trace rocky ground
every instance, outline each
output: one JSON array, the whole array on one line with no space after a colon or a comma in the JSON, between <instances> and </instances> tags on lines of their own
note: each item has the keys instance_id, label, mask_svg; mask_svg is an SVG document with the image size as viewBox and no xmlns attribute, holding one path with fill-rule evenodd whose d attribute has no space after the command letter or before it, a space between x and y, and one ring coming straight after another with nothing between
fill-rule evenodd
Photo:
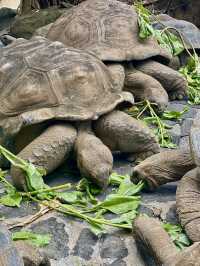
<instances>
[{"instance_id":1,"label":"rocky ground","mask_svg":"<svg viewBox=\"0 0 200 266\"><path fill-rule=\"evenodd\" d=\"M109 233L104 234L98 237L91 232L86 223L77 219L57 213L52 211L47 213L40 218L25 227L25 229L30 229L35 232L40 233L48 233L52 235L51 241L49 245L42 249L51 260L51 266L146 266L153 266L155 265L146 253L139 252L139 248L136 244L132 233L116 229L111 229ZM175 196L176 190L176 183L172 183L163 186L154 192L148 193L142 193L142 203L140 207L140 212L153 216L158 217L162 220L173 224L177 224ZM194 118L197 112L200 111L200 106L189 106L189 111L183 115L183 119L179 122L167 121L172 127L170 133L174 142L180 147L187 146L189 139L188 135ZM11 208L0 205L0 218L3 217L8 221L12 222L14 220L27 217L28 218L38 212L39 208L36 204L24 202L20 208ZM69 182L78 182L79 176L74 177L70 175L65 166L63 166L50 176L46 178L46 183L52 186ZM116 156L114 171L123 174L130 174L132 170L133 165L129 162L122 158ZM14 18L15 12L8 11L12 13L6 15L7 19L2 20L0 24L0 34L7 33L7 26L13 22ZM175 101L169 103L168 110L182 111L187 104L185 101ZM0 16L3 19L2 12L6 12L0 9ZM6 1L4 0L0 4L0 8ZM4 191L0 185L0 187L0 194ZM194 21L193 18L188 18L188 20ZM176 3L184 0L177 0ZM11 3L11 0L7 2ZM13 230L19 230L19 228Z\"/></svg>"},{"instance_id":2,"label":"rocky ground","mask_svg":"<svg viewBox=\"0 0 200 266\"><path fill-rule=\"evenodd\" d=\"M74 218L65 216L54 212L49 212L31 224L24 227L38 233L48 233L53 236L49 245L42 249L51 259L52 266L142 266L146 265L153 266L154 264L145 252L144 254L140 253L131 232L127 232L116 229L111 229L109 233L104 234L100 237L95 236L90 230L86 223ZM149 215L158 217L162 220L174 224L178 223L176 215L175 195L176 191L176 183L172 183L164 186L152 193L142 193L142 203L140 209L140 213L145 213ZM188 134L195 114L200 110L200 106L189 106L189 111L184 114L181 123L169 121L169 124L173 126L170 133L175 143L181 147L188 145ZM24 217L38 213L38 208L35 204L26 202L19 208L11 208L0 205L0 215L11 221L15 218ZM51 186L68 182L77 182L79 177L72 177L63 166L45 180ZM131 173L132 165L122 158L115 158L115 171L122 174L127 174ZM175 101L170 103L168 109L182 111L187 102Z\"/></svg>"}]
</instances>

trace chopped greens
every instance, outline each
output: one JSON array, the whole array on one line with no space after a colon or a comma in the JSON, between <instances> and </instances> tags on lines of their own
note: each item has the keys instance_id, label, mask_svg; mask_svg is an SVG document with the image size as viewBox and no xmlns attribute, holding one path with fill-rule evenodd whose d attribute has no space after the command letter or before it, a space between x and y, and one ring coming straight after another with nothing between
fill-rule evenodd
<instances>
[{"instance_id":1,"label":"chopped greens","mask_svg":"<svg viewBox=\"0 0 200 266\"><path fill-rule=\"evenodd\" d=\"M111 186L115 186L111 193L105 199L101 201L95 197L102 191L83 177L77 185L69 184L65 184L54 187L49 187L44 185L42 189L40 185L37 190L25 192L19 192L5 177L6 173L2 171L0 173L0 182L4 185L5 193L0 199L0 203L12 207L20 207L21 202L27 200L31 200L55 210L64 214L71 215L84 220L90 225L92 231L96 233L101 233L106 231L108 226L130 229L132 228L131 219L136 217L138 208L141 201L139 194L143 187L143 183L133 184L128 175L124 176L113 173L110 177L109 182ZM29 239L39 245L43 239L38 236L34 236L29 232L20 232L14 236L14 239ZM4 148L2 149L12 163L25 167L29 170L29 163L20 159ZM103 216L108 213L113 216L109 220ZM30 177L33 178L32 182L33 184L38 177Z\"/></svg>"},{"instance_id":2,"label":"chopped greens","mask_svg":"<svg viewBox=\"0 0 200 266\"><path fill-rule=\"evenodd\" d=\"M49 244L49 243L51 239L51 235L47 234L37 234L30 231L19 231L12 234L12 240L15 241L21 240L25 240L38 247L43 247Z\"/></svg>"},{"instance_id":3,"label":"chopped greens","mask_svg":"<svg viewBox=\"0 0 200 266\"><path fill-rule=\"evenodd\" d=\"M170 148L176 148L176 146L172 141L172 139L168 131L168 130L172 128L163 121L167 119L179 120L184 113L188 111L188 108L184 108L182 112L174 111L165 111L160 117L156 112L154 105L156 108L156 105L151 103L147 100L146 101L136 104L137 105L133 107L129 109L128 109L127 113L132 116L138 119L140 119L152 127L154 132L161 147Z\"/></svg>"},{"instance_id":4,"label":"chopped greens","mask_svg":"<svg viewBox=\"0 0 200 266\"><path fill-rule=\"evenodd\" d=\"M179 70L181 74L185 77L188 83L188 93L189 103L192 104L200 104L200 62L198 57L195 53L195 55L189 59L187 64Z\"/></svg>"},{"instance_id":5,"label":"chopped greens","mask_svg":"<svg viewBox=\"0 0 200 266\"><path fill-rule=\"evenodd\" d=\"M190 241L184 232L181 226L179 225L174 225L167 223L162 223L163 227L169 235L176 246L179 250L181 250L191 245L191 243Z\"/></svg>"},{"instance_id":6,"label":"chopped greens","mask_svg":"<svg viewBox=\"0 0 200 266\"><path fill-rule=\"evenodd\" d=\"M12 165L21 169L25 172L26 176L26 181L28 190L31 191L45 188L46 186L44 183L42 176L45 175L45 170L40 168L36 168L33 164L29 163L26 161L18 157L0 145L0 152Z\"/></svg>"},{"instance_id":7,"label":"chopped greens","mask_svg":"<svg viewBox=\"0 0 200 266\"><path fill-rule=\"evenodd\" d=\"M144 40L150 37L154 37L157 41L161 47L166 49L174 56L179 55L185 49L183 44L181 38L172 33L168 28L166 28L162 30L154 29L151 18L152 17L152 13L146 8L145 8L141 2L136 2L135 5L134 5L138 14L139 35L140 39Z\"/></svg>"}]
</instances>

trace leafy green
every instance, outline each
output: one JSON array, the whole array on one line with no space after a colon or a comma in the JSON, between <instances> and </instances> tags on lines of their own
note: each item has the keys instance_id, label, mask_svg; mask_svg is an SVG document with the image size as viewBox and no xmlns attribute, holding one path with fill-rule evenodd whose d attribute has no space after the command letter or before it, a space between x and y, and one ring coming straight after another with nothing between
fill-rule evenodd
<instances>
[{"instance_id":1,"label":"leafy green","mask_svg":"<svg viewBox=\"0 0 200 266\"><path fill-rule=\"evenodd\" d=\"M165 110L164 113L163 113L161 118L164 120L164 119L171 120L179 120L177 121L181 120L181 119L184 113L185 114L189 110L187 106L183 108L183 110L179 112L180 111L169 110Z\"/></svg>"},{"instance_id":2,"label":"leafy green","mask_svg":"<svg viewBox=\"0 0 200 266\"><path fill-rule=\"evenodd\" d=\"M105 225L97 223L93 222L95 221L91 221L89 222L90 228L90 230L96 235L101 235L102 233L106 233L106 229Z\"/></svg>"},{"instance_id":3,"label":"leafy green","mask_svg":"<svg viewBox=\"0 0 200 266\"><path fill-rule=\"evenodd\" d=\"M29 163L22 159L18 157L0 145L0 153L8 160L9 160L12 165L21 169L25 172L26 176L26 180L28 189L30 191L41 189L46 187L46 185L44 183L42 176L45 175L45 170L40 168L36 168L33 164Z\"/></svg>"},{"instance_id":4,"label":"leafy green","mask_svg":"<svg viewBox=\"0 0 200 266\"><path fill-rule=\"evenodd\" d=\"M139 37L144 40L144 39L148 39L147 38L154 35L154 29L152 25L151 24L150 15L151 17L151 12L147 9L145 8L141 2L136 2L135 5L136 10L138 14L138 18L139 32Z\"/></svg>"},{"instance_id":5,"label":"leafy green","mask_svg":"<svg viewBox=\"0 0 200 266\"><path fill-rule=\"evenodd\" d=\"M119 185L128 177L130 176L126 175L120 175L116 173L112 173L109 178L109 184L112 185Z\"/></svg>"},{"instance_id":6,"label":"leafy green","mask_svg":"<svg viewBox=\"0 0 200 266\"><path fill-rule=\"evenodd\" d=\"M123 214L119 217L115 218L111 220L113 223L117 223L122 224L122 223L129 224L131 226L133 221L136 217L138 213L136 210L130 210L132 211Z\"/></svg>"},{"instance_id":7,"label":"leafy green","mask_svg":"<svg viewBox=\"0 0 200 266\"><path fill-rule=\"evenodd\" d=\"M107 226L111 226L128 229L132 229L131 219L136 217L137 213L137 209L140 203L141 199L138 195L143 187L143 183L139 182L137 185L132 183L129 175L124 176L115 174L112 174L110 178L110 184L115 185L115 192L113 191L102 201L100 201L94 196L100 193L100 190L94 185L84 178L75 186L69 183L53 187L49 187L44 184L41 176L38 176L37 168L35 168L29 163L17 157L2 147L1 150L4 155L9 159L12 164L23 169L29 174L28 176L31 186L34 190L26 192L19 192L12 184L7 181L5 172L0 171L0 182L4 185L6 194L0 198L0 202L6 206L19 207L22 200L32 200L38 203L65 214L74 216L88 222L91 228L91 230L97 234L107 231ZM46 245L49 241L49 236L43 236L25 231L14 233L13 239L16 240L20 239L27 240L31 240L37 246ZM104 216L108 211L115 216L113 220L105 219ZM39 185L35 183L38 179ZM63 191L67 189L71 191Z\"/></svg>"},{"instance_id":8,"label":"leafy green","mask_svg":"<svg viewBox=\"0 0 200 266\"><path fill-rule=\"evenodd\" d=\"M95 206L89 211L95 211L106 210L111 212L115 214L124 214L129 212L130 211L136 211L139 205L141 200L140 196L134 196L137 194L141 191L144 185L143 182L139 182L137 185L132 183L130 179L130 176L125 176L117 175L116 173L111 175L110 182L112 181L113 183L113 178L114 176L114 181L115 183L117 179L117 184L120 184L118 189L113 194L109 194L103 202L101 202Z\"/></svg>"},{"instance_id":9,"label":"leafy green","mask_svg":"<svg viewBox=\"0 0 200 266\"><path fill-rule=\"evenodd\" d=\"M141 180L138 184L134 184L130 181L130 177L128 177L124 179L124 182L121 182L121 183L117 192L118 195L127 196L132 196L137 194L143 189L144 185L144 184Z\"/></svg>"},{"instance_id":10,"label":"leafy green","mask_svg":"<svg viewBox=\"0 0 200 266\"><path fill-rule=\"evenodd\" d=\"M43 247L49 244L49 243L51 239L51 235L47 234L38 234L28 231L20 231L12 234L12 239L13 241L22 240L27 240L32 244L38 247Z\"/></svg>"},{"instance_id":11,"label":"leafy green","mask_svg":"<svg viewBox=\"0 0 200 266\"><path fill-rule=\"evenodd\" d=\"M162 223L163 227L169 235L179 250L181 250L191 245L191 243L187 236L186 235L183 231L182 227L179 225L173 225L169 223Z\"/></svg>"},{"instance_id":12,"label":"leafy green","mask_svg":"<svg viewBox=\"0 0 200 266\"><path fill-rule=\"evenodd\" d=\"M123 196L112 194L113 195L109 195L102 203L100 203L95 207L93 207L97 210L101 208L105 209L113 213L118 214L122 214L127 212L131 210L136 210L138 207L140 203L140 199L142 199L138 196Z\"/></svg>"},{"instance_id":13,"label":"leafy green","mask_svg":"<svg viewBox=\"0 0 200 266\"><path fill-rule=\"evenodd\" d=\"M69 192L58 192L57 195L58 198L68 203L74 203L72 204L83 202L81 203L85 202L83 200L83 193L79 191L71 191Z\"/></svg>"},{"instance_id":14,"label":"leafy green","mask_svg":"<svg viewBox=\"0 0 200 266\"><path fill-rule=\"evenodd\" d=\"M179 70L181 74L185 77L188 83L188 93L189 103L192 104L200 104L200 62L198 57L195 53L194 56L189 59L187 64Z\"/></svg>"},{"instance_id":15,"label":"leafy green","mask_svg":"<svg viewBox=\"0 0 200 266\"><path fill-rule=\"evenodd\" d=\"M187 111L185 109L181 112L172 113L172 111L165 112L163 116L159 116L156 112L156 110L154 107L155 104L151 104L148 100L145 101L137 104L137 108L134 107L132 111L132 107L126 112L130 115L138 119L140 119L152 127L153 127L153 132L154 132L161 147L171 148L176 148L176 146L172 141L172 139L168 131L171 127L163 121L170 118L166 118L170 116L174 118L175 120L178 116L180 120L180 116Z\"/></svg>"},{"instance_id":16,"label":"leafy green","mask_svg":"<svg viewBox=\"0 0 200 266\"><path fill-rule=\"evenodd\" d=\"M13 207L20 207L20 204L22 200L22 197L18 192L14 191L13 192L1 197L0 199L0 203L6 206Z\"/></svg>"},{"instance_id":17,"label":"leafy green","mask_svg":"<svg viewBox=\"0 0 200 266\"><path fill-rule=\"evenodd\" d=\"M183 52L184 51L184 47L180 38L171 32L166 28L166 29L162 30L158 30L154 29L154 36L156 39L159 45L163 48L164 48L169 51L168 52L174 56L176 56Z\"/></svg>"},{"instance_id":18,"label":"leafy green","mask_svg":"<svg viewBox=\"0 0 200 266\"><path fill-rule=\"evenodd\" d=\"M150 37L154 37L157 41L161 47L166 49L174 56L179 55L184 50L184 46L180 37L173 34L167 27L163 30L154 29L152 23L151 16L152 18L152 13L146 8L145 8L141 2L136 2L134 5L138 14L139 35L140 39L144 40Z\"/></svg>"},{"instance_id":19,"label":"leafy green","mask_svg":"<svg viewBox=\"0 0 200 266\"><path fill-rule=\"evenodd\" d=\"M93 204L99 203L98 202L98 201L93 195L99 194L101 191L101 189L90 183L87 179L83 178L84 179L81 179L76 187L77 189L81 191L85 191L87 195L88 200Z\"/></svg>"}]
</instances>

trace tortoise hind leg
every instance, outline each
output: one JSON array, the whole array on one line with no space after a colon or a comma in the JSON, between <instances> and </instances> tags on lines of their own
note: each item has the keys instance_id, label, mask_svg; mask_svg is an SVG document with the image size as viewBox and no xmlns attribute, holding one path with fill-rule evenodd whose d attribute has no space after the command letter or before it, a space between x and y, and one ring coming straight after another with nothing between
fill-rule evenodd
<instances>
[{"instance_id":1,"label":"tortoise hind leg","mask_svg":"<svg viewBox=\"0 0 200 266\"><path fill-rule=\"evenodd\" d=\"M164 111L166 108L168 104L168 95L164 88L162 86L157 80L150 76L142 72L135 69L135 68L131 67L131 68L126 70L125 85L124 90L131 92L134 96L136 100L137 101L141 101L148 100L153 103L156 103L159 111Z\"/></svg>"},{"instance_id":2,"label":"tortoise hind leg","mask_svg":"<svg viewBox=\"0 0 200 266\"><path fill-rule=\"evenodd\" d=\"M169 67L158 62L151 60L147 60L137 64L136 68L146 74L151 76L159 81L168 93L170 98L173 100L177 99L181 100L181 99L185 98L187 91L187 82L185 78L177 71L176 71Z\"/></svg>"},{"instance_id":3,"label":"tortoise hind leg","mask_svg":"<svg viewBox=\"0 0 200 266\"><path fill-rule=\"evenodd\" d=\"M82 122L79 127L77 141L76 139L75 147L77 162L78 167L82 176L90 179L100 187L104 188L108 185L109 177L112 171L113 163L113 159L111 151L102 143L102 141L95 136L91 129L90 123Z\"/></svg>"},{"instance_id":4,"label":"tortoise hind leg","mask_svg":"<svg viewBox=\"0 0 200 266\"><path fill-rule=\"evenodd\" d=\"M27 160L33 164L37 166L41 166L45 169L47 174L51 172L59 166L69 154L72 149L74 143L76 138L77 133L75 128L69 124L65 123L60 123L51 126L45 130L42 134L35 139L21 151L18 155L21 158ZM26 180L25 173L20 169L16 167L12 166L11 169L11 175L15 185L20 189L26 189Z\"/></svg>"},{"instance_id":5,"label":"tortoise hind leg","mask_svg":"<svg viewBox=\"0 0 200 266\"><path fill-rule=\"evenodd\" d=\"M160 222L154 218L147 217L143 216L139 216L135 221L133 225L134 232L136 237L136 240L141 242L146 247L146 251L150 253L153 256L155 264L159 266L182 266L195 265L199 265L200 255L200 243L196 243L180 252L178 250L175 246L167 233L163 228Z\"/></svg>"},{"instance_id":6,"label":"tortoise hind leg","mask_svg":"<svg viewBox=\"0 0 200 266\"><path fill-rule=\"evenodd\" d=\"M103 142L103 143L113 151L118 151L126 153L133 153L137 154L146 153L149 157L149 152L154 153L159 152L159 146L154 135L151 131L145 124L138 120L133 118L127 114L121 111L114 111L101 117L98 120L94 122L94 129L95 133Z\"/></svg>"}]
</instances>

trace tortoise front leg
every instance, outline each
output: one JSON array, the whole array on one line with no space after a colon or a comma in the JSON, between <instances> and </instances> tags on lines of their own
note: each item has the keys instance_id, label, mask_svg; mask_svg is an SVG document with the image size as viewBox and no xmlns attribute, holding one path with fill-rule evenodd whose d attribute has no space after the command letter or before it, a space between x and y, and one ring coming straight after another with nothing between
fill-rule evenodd
<instances>
[{"instance_id":1,"label":"tortoise front leg","mask_svg":"<svg viewBox=\"0 0 200 266\"><path fill-rule=\"evenodd\" d=\"M147 156L151 153L151 154L159 152L159 146L154 135L150 129L142 122L136 119L121 111L114 111L101 117L96 121L94 123L94 129L95 133L103 142L103 143L113 151L118 151L126 153L133 153L139 155L143 154Z\"/></svg>"},{"instance_id":2,"label":"tortoise front leg","mask_svg":"<svg viewBox=\"0 0 200 266\"><path fill-rule=\"evenodd\" d=\"M27 160L33 164L37 166L41 166L45 169L47 174L51 172L59 166L70 153L74 144L77 134L76 129L69 124L65 123L60 123L53 125L46 129L40 136L35 139L21 151L18 155L21 158ZM13 166L11 168L11 175L14 182L17 188L22 189L26 189L26 178L24 172L20 169Z\"/></svg>"},{"instance_id":3,"label":"tortoise front leg","mask_svg":"<svg viewBox=\"0 0 200 266\"><path fill-rule=\"evenodd\" d=\"M187 82L185 78L177 71L176 71L169 67L158 62L151 60L147 60L145 61L139 62L136 67L139 70L146 74L151 76L159 81L167 92L172 100L178 99L180 100L184 98L185 98L187 91Z\"/></svg>"},{"instance_id":4,"label":"tortoise front leg","mask_svg":"<svg viewBox=\"0 0 200 266\"><path fill-rule=\"evenodd\" d=\"M189 247L184 249L182 252L179 252L175 246L167 233L163 228L160 222L154 218L139 216L135 221L133 225L133 229L136 237L136 240L140 242L148 249L145 250L153 256L155 264L159 266L180 266L199 265L200 255L200 243L196 243Z\"/></svg>"},{"instance_id":5,"label":"tortoise front leg","mask_svg":"<svg viewBox=\"0 0 200 266\"><path fill-rule=\"evenodd\" d=\"M82 122L79 126L78 132L78 136L75 144L75 148L77 160L78 167L82 176L91 179L95 183L104 189L108 185L109 177L112 171L113 163L113 159L111 151L102 143L102 141L95 136L91 129L90 122Z\"/></svg>"},{"instance_id":6,"label":"tortoise front leg","mask_svg":"<svg viewBox=\"0 0 200 266\"><path fill-rule=\"evenodd\" d=\"M126 73L124 90L131 92L134 96L136 101L141 101L148 100L153 103L156 103L158 107L158 110L163 111L165 110L168 104L168 95L164 88L162 86L157 80L150 76L142 72L135 69L135 68L131 67L131 68L126 70Z\"/></svg>"}]
</instances>

